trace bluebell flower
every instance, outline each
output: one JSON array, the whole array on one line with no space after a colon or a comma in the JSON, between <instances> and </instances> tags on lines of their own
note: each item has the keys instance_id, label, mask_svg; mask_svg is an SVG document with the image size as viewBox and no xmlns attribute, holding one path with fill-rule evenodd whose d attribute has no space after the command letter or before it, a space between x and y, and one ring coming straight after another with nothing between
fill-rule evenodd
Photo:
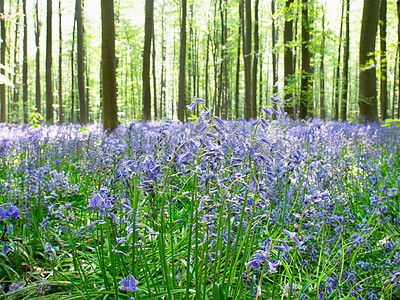
<instances>
[{"instance_id":1,"label":"bluebell flower","mask_svg":"<svg viewBox=\"0 0 400 300\"><path fill-rule=\"evenodd\" d=\"M204 100L199 98L195 97L193 102L191 104L187 105L187 109L188 109L193 112L193 111L198 103L202 102L206 102Z\"/></svg>"},{"instance_id":2,"label":"bluebell flower","mask_svg":"<svg viewBox=\"0 0 400 300\"><path fill-rule=\"evenodd\" d=\"M139 281L135 279L133 275L130 274L129 276L121 280L120 285L118 288L122 290L134 292L138 290L137 286L136 286L139 282Z\"/></svg>"}]
</instances>

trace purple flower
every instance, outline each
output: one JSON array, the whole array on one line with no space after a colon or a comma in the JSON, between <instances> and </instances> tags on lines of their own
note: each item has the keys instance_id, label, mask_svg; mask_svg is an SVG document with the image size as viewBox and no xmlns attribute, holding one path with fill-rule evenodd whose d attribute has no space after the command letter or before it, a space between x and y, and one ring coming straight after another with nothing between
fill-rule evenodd
<instances>
[{"instance_id":1,"label":"purple flower","mask_svg":"<svg viewBox=\"0 0 400 300\"><path fill-rule=\"evenodd\" d=\"M12 251L10 247L6 244L4 244L2 252L3 254L7 254Z\"/></svg>"},{"instance_id":2,"label":"purple flower","mask_svg":"<svg viewBox=\"0 0 400 300\"><path fill-rule=\"evenodd\" d=\"M133 275L130 274L128 277L121 280L120 285L118 288L122 290L134 292L138 290L137 286L136 286L139 282L139 281L135 279Z\"/></svg>"},{"instance_id":3,"label":"purple flower","mask_svg":"<svg viewBox=\"0 0 400 300\"><path fill-rule=\"evenodd\" d=\"M193 112L193 111L198 103L201 102L205 102L204 100L199 98L195 97L193 102L191 104L187 105L187 109L188 109Z\"/></svg>"}]
</instances>

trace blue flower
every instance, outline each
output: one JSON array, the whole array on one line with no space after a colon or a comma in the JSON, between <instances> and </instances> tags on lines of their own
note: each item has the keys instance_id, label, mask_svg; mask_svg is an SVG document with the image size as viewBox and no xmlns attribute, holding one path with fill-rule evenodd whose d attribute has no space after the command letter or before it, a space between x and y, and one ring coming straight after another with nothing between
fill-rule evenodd
<instances>
[{"instance_id":1,"label":"blue flower","mask_svg":"<svg viewBox=\"0 0 400 300\"><path fill-rule=\"evenodd\" d=\"M130 274L128 277L121 280L120 285L118 288L122 290L134 292L138 290L137 286L136 286L139 282L139 281L135 279L133 275Z\"/></svg>"}]
</instances>

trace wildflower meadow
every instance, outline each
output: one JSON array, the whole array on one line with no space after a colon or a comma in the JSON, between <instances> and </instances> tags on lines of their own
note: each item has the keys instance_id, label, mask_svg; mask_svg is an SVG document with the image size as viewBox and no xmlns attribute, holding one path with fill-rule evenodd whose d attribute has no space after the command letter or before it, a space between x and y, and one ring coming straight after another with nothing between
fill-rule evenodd
<instances>
[{"instance_id":1,"label":"wildflower meadow","mask_svg":"<svg viewBox=\"0 0 400 300\"><path fill-rule=\"evenodd\" d=\"M257 120L223 121L207 112L184 124L168 120L122 125L113 133L104 133L99 125L22 125L0 124L0 299L213 299L400 299L400 131L395 122L386 127L376 124L366 124L285 118L284 111L270 107L262 110ZM202 101L196 100L188 108L192 109Z\"/></svg>"}]
</instances>

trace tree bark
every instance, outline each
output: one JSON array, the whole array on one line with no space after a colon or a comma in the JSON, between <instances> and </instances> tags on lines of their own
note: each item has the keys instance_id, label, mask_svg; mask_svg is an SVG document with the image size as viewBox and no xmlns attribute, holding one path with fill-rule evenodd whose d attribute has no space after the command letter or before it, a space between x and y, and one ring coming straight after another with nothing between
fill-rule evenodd
<instances>
[{"instance_id":1,"label":"tree bark","mask_svg":"<svg viewBox=\"0 0 400 300\"><path fill-rule=\"evenodd\" d=\"M292 118L294 118L293 95L293 82L294 70L293 63L294 65L293 56L293 52L291 43L293 42L293 18L291 8L290 8L294 0L286 0L285 4L286 8L285 24L284 31L284 104L283 102L285 112Z\"/></svg>"},{"instance_id":2,"label":"tree bark","mask_svg":"<svg viewBox=\"0 0 400 300\"><path fill-rule=\"evenodd\" d=\"M320 72L320 118L321 120L325 120L326 116L325 99L325 71L324 67L325 51L325 7L323 7L322 26L322 44L321 51Z\"/></svg>"},{"instance_id":3,"label":"tree bark","mask_svg":"<svg viewBox=\"0 0 400 300\"><path fill-rule=\"evenodd\" d=\"M309 21L308 16L308 10L309 0L302 0L302 28L301 32L302 40L302 54L301 63L302 67L301 88L301 93L299 117L303 120L310 113L309 110L310 102L312 102L312 93L310 85L310 75L311 71L310 62L311 55L309 47L310 45Z\"/></svg>"},{"instance_id":4,"label":"tree bark","mask_svg":"<svg viewBox=\"0 0 400 300\"><path fill-rule=\"evenodd\" d=\"M338 51L338 55L335 73L334 76L334 80L333 99L332 97L334 113L333 118L335 121L339 120L339 106L340 94L339 90L340 84L340 74L341 52L342 47L343 27L343 23L345 7L345 0L342 0L342 10L340 22L340 29L339 40Z\"/></svg>"},{"instance_id":5,"label":"tree bark","mask_svg":"<svg viewBox=\"0 0 400 300\"><path fill-rule=\"evenodd\" d=\"M61 4L61 0L59 0L59 63L59 69L58 71L59 75L58 88L59 116L59 124L63 124L64 120L63 115L63 98L62 77L63 79L62 72L62 15Z\"/></svg>"},{"instance_id":6,"label":"tree bark","mask_svg":"<svg viewBox=\"0 0 400 300\"><path fill-rule=\"evenodd\" d=\"M18 56L19 50L18 52L19 30L20 16L18 15L16 19L15 30L14 52L14 71L13 82L14 86L12 103L11 110L10 115L11 113L11 121L14 122L18 122L18 114L19 114L18 110L19 106L18 107L19 97L19 88L17 88L17 78L19 78L19 63L18 59L19 55ZM19 9L20 4L20 0L17 0L16 10L17 9Z\"/></svg>"},{"instance_id":7,"label":"tree bark","mask_svg":"<svg viewBox=\"0 0 400 300\"><path fill-rule=\"evenodd\" d=\"M82 0L76 0L76 15L77 37L77 57L78 79L79 106L80 110L79 117L80 118L79 123L83 124L87 124L87 110L85 92L85 78L84 74L85 70L84 65L84 49L83 45L84 41L83 28L82 3Z\"/></svg>"},{"instance_id":8,"label":"tree bark","mask_svg":"<svg viewBox=\"0 0 400 300\"><path fill-rule=\"evenodd\" d=\"M179 84L178 107L178 118L181 122L185 122L186 94L185 96L186 87L185 89L186 83L186 74L185 76L186 70L186 29L187 7L187 0L182 0L182 15L181 19L180 42L180 58L179 63L180 61L179 76Z\"/></svg>"},{"instance_id":9,"label":"tree bark","mask_svg":"<svg viewBox=\"0 0 400 300\"><path fill-rule=\"evenodd\" d=\"M278 91L278 85L277 56L277 49L276 42L277 38L275 20L275 0L272 0L271 3L272 23L272 37L271 35L272 43L272 58L273 88L273 95L277 97Z\"/></svg>"},{"instance_id":10,"label":"tree bark","mask_svg":"<svg viewBox=\"0 0 400 300\"><path fill-rule=\"evenodd\" d=\"M379 5L380 0L364 0L363 14L362 19L360 42L360 47L359 64L360 68L359 81L359 102L360 114L363 121L375 122L378 120L377 107L376 75L375 56L375 46L377 29Z\"/></svg>"},{"instance_id":11,"label":"tree bark","mask_svg":"<svg viewBox=\"0 0 400 300\"><path fill-rule=\"evenodd\" d=\"M52 0L47 0L47 25L46 56L46 122L51 125L54 121L54 115L53 102L54 104L53 96L52 73Z\"/></svg>"},{"instance_id":12,"label":"tree bark","mask_svg":"<svg viewBox=\"0 0 400 300\"><path fill-rule=\"evenodd\" d=\"M236 70L235 91L235 115L236 119L238 119L240 115L239 114L239 98L240 78L240 62L241 48L241 44L242 26L240 25L238 27L238 36L237 53ZM242 10L242 3L239 3L239 14L240 24L242 23L242 17L243 19Z\"/></svg>"},{"instance_id":13,"label":"tree bark","mask_svg":"<svg viewBox=\"0 0 400 300\"><path fill-rule=\"evenodd\" d=\"M39 20L38 0L36 0L35 5L35 34L36 56L36 80L35 85L36 83L35 102L36 112L40 114L42 113L41 104L41 82L40 75L41 77L40 66L40 37L41 23Z\"/></svg>"},{"instance_id":14,"label":"tree bark","mask_svg":"<svg viewBox=\"0 0 400 300\"><path fill-rule=\"evenodd\" d=\"M142 81L143 86L142 90L143 116L143 121L147 121L151 120L151 95L150 76L151 54L151 46L153 31L153 10L154 0L145 0L145 37L143 55Z\"/></svg>"},{"instance_id":15,"label":"tree bark","mask_svg":"<svg viewBox=\"0 0 400 300\"><path fill-rule=\"evenodd\" d=\"M250 120L253 116L252 96L251 73L251 66L252 58L251 54L252 48L251 41L252 43L252 38L251 34L252 30L251 13L251 0L243 0L242 5L245 11L245 14L243 14L242 24L244 37L243 38L243 55L244 59L245 81L245 91L244 112L244 116L246 120Z\"/></svg>"},{"instance_id":16,"label":"tree bark","mask_svg":"<svg viewBox=\"0 0 400 300\"><path fill-rule=\"evenodd\" d=\"M113 0L101 0L102 35L102 83L103 105L103 129L106 131L112 131L118 127L117 102L116 70L115 43L114 5L113 4Z\"/></svg>"},{"instance_id":17,"label":"tree bark","mask_svg":"<svg viewBox=\"0 0 400 300\"><path fill-rule=\"evenodd\" d=\"M156 119L159 117L158 110L157 100L156 77L156 57L155 38L154 25L153 23L153 28L152 41L153 39L152 48L152 63L153 91L153 95L154 115L154 119Z\"/></svg>"},{"instance_id":18,"label":"tree bark","mask_svg":"<svg viewBox=\"0 0 400 300\"><path fill-rule=\"evenodd\" d=\"M397 8L398 26L397 32L398 40L398 44L397 42L398 48L398 53L400 50L400 0L397 0ZM398 95L397 100L398 98L398 103L397 118L400 118L400 76L398 76ZM397 71L399 75L400 73L400 59L398 56L397 65Z\"/></svg>"},{"instance_id":19,"label":"tree bark","mask_svg":"<svg viewBox=\"0 0 400 300\"><path fill-rule=\"evenodd\" d=\"M259 0L255 0L254 17L255 15L254 30L254 49L253 68L252 73L253 71L252 82L252 101L253 113L252 117L256 119L258 114L257 107L257 71L258 65L259 43L259 24L258 26L259 19L258 15L259 7Z\"/></svg>"},{"instance_id":20,"label":"tree bark","mask_svg":"<svg viewBox=\"0 0 400 300\"><path fill-rule=\"evenodd\" d=\"M345 5L345 12L346 22L345 20L346 28L345 34L344 53L343 69L342 82L342 87L341 106L340 117L341 121L346 121L347 117L348 90L349 90L348 82L349 82L349 71L350 41L350 22L349 20L350 0L345 0L346 4Z\"/></svg>"},{"instance_id":21,"label":"tree bark","mask_svg":"<svg viewBox=\"0 0 400 300\"><path fill-rule=\"evenodd\" d=\"M1 55L0 61L3 66L5 66L5 62L6 40L6 36L5 19L1 17L1 34L0 34L2 42L0 47ZM0 99L1 105L0 122L6 122L6 87L4 83L0 85ZM4 6L4 0L0 0L0 12L4 14L5 13ZM1 68L0 73L5 76L5 72L4 68Z\"/></svg>"},{"instance_id":22,"label":"tree bark","mask_svg":"<svg viewBox=\"0 0 400 300\"><path fill-rule=\"evenodd\" d=\"M28 119L28 40L27 19L26 0L23 0L23 4L24 24L24 29L23 50L23 120L24 124L27 124L29 120Z\"/></svg>"},{"instance_id":23,"label":"tree bark","mask_svg":"<svg viewBox=\"0 0 400 300\"><path fill-rule=\"evenodd\" d=\"M387 35L387 0L381 0L380 15L379 30L380 28L380 46L381 50L380 57L381 68L380 83L380 100L381 120L385 120L387 117L387 53L386 55L387 47L386 39Z\"/></svg>"}]
</instances>

